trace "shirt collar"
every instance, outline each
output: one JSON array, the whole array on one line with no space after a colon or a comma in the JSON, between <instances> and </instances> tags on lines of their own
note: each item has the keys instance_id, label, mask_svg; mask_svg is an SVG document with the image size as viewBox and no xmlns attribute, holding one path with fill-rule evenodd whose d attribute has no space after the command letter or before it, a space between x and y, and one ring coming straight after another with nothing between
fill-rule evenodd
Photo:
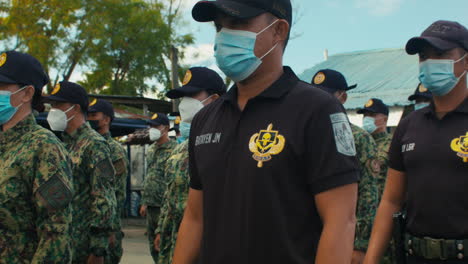
<instances>
[{"instance_id":1,"label":"shirt collar","mask_svg":"<svg viewBox=\"0 0 468 264\"><path fill-rule=\"evenodd\" d=\"M468 113L468 98L466 98L457 108L450 112L467 113ZM436 116L435 107L434 103L432 101L431 104L427 107L422 109L421 111L422 111L424 115L428 116L433 115L431 116Z\"/></svg>"},{"instance_id":2,"label":"shirt collar","mask_svg":"<svg viewBox=\"0 0 468 264\"><path fill-rule=\"evenodd\" d=\"M278 99L282 97L290 91L295 86L299 79L289 66L283 67L284 72L282 76L269 87L255 98L265 98ZM236 103L238 94L237 89L238 89L235 84L223 97L224 100L231 103Z\"/></svg>"},{"instance_id":3,"label":"shirt collar","mask_svg":"<svg viewBox=\"0 0 468 264\"><path fill-rule=\"evenodd\" d=\"M387 137L388 133L384 131L385 132L381 132L374 135L374 139L376 140Z\"/></svg>"},{"instance_id":4,"label":"shirt collar","mask_svg":"<svg viewBox=\"0 0 468 264\"><path fill-rule=\"evenodd\" d=\"M4 132L0 132L0 138L2 138L7 141L10 141L23 135L31 131L33 126L37 124L36 123L34 116L31 114L26 117L26 118L19 122L13 127Z\"/></svg>"},{"instance_id":5,"label":"shirt collar","mask_svg":"<svg viewBox=\"0 0 468 264\"><path fill-rule=\"evenodd\" d=\"M163 149L170 148L175 141L171 139L170 140L160 145L156 143L157 150L158 149Z\"/></svg>"},{"instance_id":6,"label":"shirt collar","mask_svg":"<svg viewBox=\"0 0 468 264\"><path fill-rule=\"evenodd\" d=\"M91 127L85 121L80 127L70 134L69 134L65 132L63 133L63 137L64 141L68 141L68 142L77 140L82 136L83 136L87 135L86 130L91 129Z\"/></svg>"}]
</instances>

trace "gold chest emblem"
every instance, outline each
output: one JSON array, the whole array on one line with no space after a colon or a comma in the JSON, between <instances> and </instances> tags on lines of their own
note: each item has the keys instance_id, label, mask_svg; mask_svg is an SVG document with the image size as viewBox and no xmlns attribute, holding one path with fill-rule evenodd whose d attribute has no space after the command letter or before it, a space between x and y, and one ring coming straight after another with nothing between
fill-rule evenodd
<instances>
[{"instance_id":1,"label":"gold chest emblem","mask_svg":"<svg viewBox=\"0 0 468 264\"><path fill-rule=\"evenodd\" d=\"M258 162L258 168L263 168L263 163L271 160L273 155L277 155L283 151L285 144L285 140L284 136L280 135L278 131L273 130L273 124L269 124L268 128L266 130L262 130L258 133L254 134L250 139L249 144L249 149L253 154L252 158Z\"/></svg>"},{"instance_id":2,"label":"gold chest emblem","mask_svg":"<svg viewBox=\"0 0 468 264\"><path fill-rule=\"evenodd\" d=\"M454 152L457 152L457 156L458 156L463 159L463 162L468 163L468 131L465 136L462 136L458 138L455 138L451 143L451 147Z\"/></svg>"}]
</instances>

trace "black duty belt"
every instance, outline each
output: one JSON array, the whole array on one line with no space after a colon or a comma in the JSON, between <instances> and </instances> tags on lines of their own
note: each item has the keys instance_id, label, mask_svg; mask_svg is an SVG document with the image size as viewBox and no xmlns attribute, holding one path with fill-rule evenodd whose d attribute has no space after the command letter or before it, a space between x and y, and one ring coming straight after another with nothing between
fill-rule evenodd
<instances>
[{"instance_id":1,"label":"black duty belt","mask_svg":"<svg viewBox=\"0 0 468 264\"><path fill-rule=\"evenodd\" d=\"M407 233L405 236L405 250L410 256L414 256L432 260L439 260L458 259L462 260L468 258L468 239L463 240L447 239L436 239L428 237L416 237L411 235Z\"/></svg>"}]
</instances>

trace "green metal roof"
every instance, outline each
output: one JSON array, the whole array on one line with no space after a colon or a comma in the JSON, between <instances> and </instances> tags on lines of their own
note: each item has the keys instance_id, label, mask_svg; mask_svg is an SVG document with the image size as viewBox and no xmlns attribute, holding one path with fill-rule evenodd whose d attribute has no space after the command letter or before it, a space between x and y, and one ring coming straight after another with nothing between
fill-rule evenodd
<instances>
[{"instance_id":1,"label":"green metal roof","mask_svg":"<svg viewBox=\"0 0 468 264\"><path fill-rule=\"evenodd\" d=\"M389 106L402 106L409 105L408 97L413 93L419 83L418 79L419 67L418 56L411 56L406 53L404 49L383 49L379 50L361 51L339 54L330 56L327 60L316 65L300 74L298 78L310 83L315 73L322 69L333 69L341 72L346 77L349 86L358 83L358 87L348 92L348 99L345 105L345 109L354 109L362 107L371 98L378 98L382 100Z\"/></svg>"}]
</instances>

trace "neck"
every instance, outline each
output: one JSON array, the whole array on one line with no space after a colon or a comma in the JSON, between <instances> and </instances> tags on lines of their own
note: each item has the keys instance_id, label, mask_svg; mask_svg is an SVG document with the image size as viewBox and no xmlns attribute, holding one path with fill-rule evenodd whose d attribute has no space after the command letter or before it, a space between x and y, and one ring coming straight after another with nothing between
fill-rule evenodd
<instances>
[{"instance_id":1,"label":"neck","mask_svg":"<svg viewBox=\"0 0 468 264\"><path fill-rule=\"evenodd\" d=\"M82 114L76 114L75 117L68 122L65 132L70 135L71 134L74 132L85 123L85 120Z\"/></svg>"},{"instance_id":2,"label":"neck","mask_svg":"<svg viewBox=\"0 0 468 264\"><path fill-rule=\"evenodd\" d=\"M468 91L466 83L466 77L462 78L455 88L448 94L444 96L434 96L434 100L435 110L438 113L447 113L452 111L458 107L468 96Z\"/></svg>"},{"instance_id":3,"label":"neck","mask_svg":"<svg viewBox=\"0 0 468 264\"><path fill-rule=\"evenodd\" d=\"M13 117L7 122L3 125L3 131L5 131L13 127L23 120L29 115L30 115L32 111L31 108L26 105L22 105L24 106L20 107Z\"/></svg>"},{"instance_id":4,"label":"neck","mask_svg":"<svg viewBox=\"0 0 468 264\"><path fill-rule=\"evenodd\" d=\"M382 127L378 128L374 133L371 133L375 136L381 133L386 133L386 127Z\"/></svg>"},{"instance_id":5,"label":"neck","mask_svg":"<svg viewBox=\"0 0 468 264\"><path fill-rule=\"evenodd\" d=\"M106 127L99 128L99 129L98 133L102 135L104 135L110 132L108 131L110 130L108 126L104 126Z\"/></svg>"},{"instance_id":6,"label":"neck","mask_svg":"<svg viewBox=\"0 0 468 264\"><path fill-rule=\"evenodd\" d=\"M167 137L167 133L166 135L162 136L157 142L158 145L162 145L166 143L170 140L168 136Z\"/></svg>"},{"instance_id":7,"label":"neck","mask_svg":"<svg viewBox=\"0 0 468 264\"><path fill-rule=\"evenodd\" d=\"M244 81L237 83L238 93L238 104L240 109L243 110L245 106L250 99L255 97L260 94L269 87L276 81L281 77L284 72L283 69L281 56L279 59L270 61L265 60L262 64L263 68L259 68L255 74L250 78L249 78Z\"/></svg>"}]
</instances>

